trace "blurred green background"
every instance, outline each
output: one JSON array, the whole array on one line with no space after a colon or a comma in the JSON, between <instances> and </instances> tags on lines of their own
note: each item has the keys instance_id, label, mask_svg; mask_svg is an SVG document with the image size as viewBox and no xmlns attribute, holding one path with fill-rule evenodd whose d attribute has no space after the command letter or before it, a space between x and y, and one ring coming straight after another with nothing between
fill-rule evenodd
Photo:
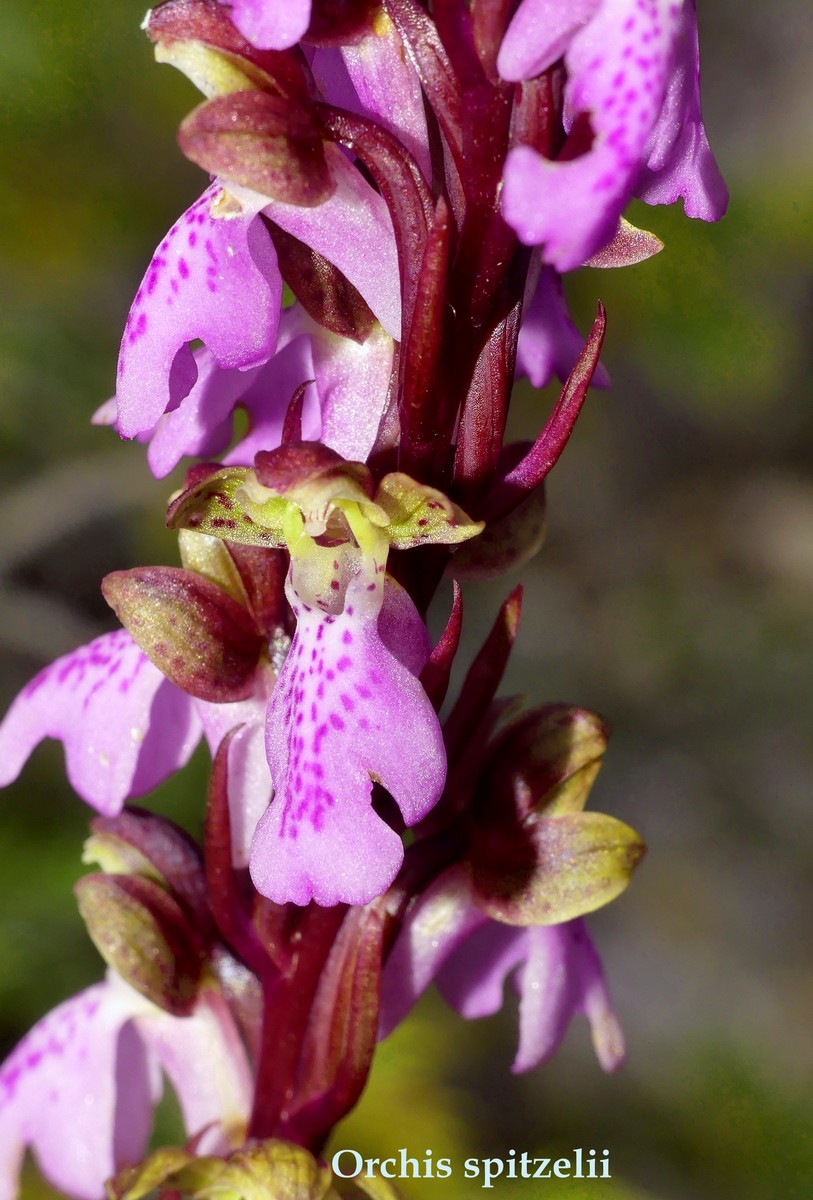
<instances>
[{"instance_id":1,"label":"blurred green background","mask_svg":"<svg viewBox=\"0 0 813 1200\"><path fill-rule=\"evenodd\" d=\"M512 1000L495 1020L465 1026L431 995L382 1050L367 1096L334 1143L379 1156L403 1146L453 1158L609 1148L613 1182L502 1184L495 1196L689 1200L793 1200L813 1192L813 870L813 739L813 408L810 391L813 308L813 47L808 0L701 4L706 124L732 192L731 213L719 227L689 223L678 210L638 210L638 220L664 237L667 250L648 265L618 273L582 272L568 282L573 308L586 329L599 295L609 307L608 363L615 388L593 398L549 486L550 534L539 560L526 572L526 618L507 685L538 700L567 700L598 708L615 730L592 806L627 819L645 835L651 852L627 896L591 921L630 1043L627 1067L606 1079L592 1059L585 1023L577 1021L559 1058L529 1077L508 1074L517 1032ZM161 516L171 483L151 480L139 449L87 424L89 415L112 391L118 339L133 294L156 243L203 183L174 147L174 128L197 97L187 82L154 64L132 0L31 0L4 10L0 58L2 309L0 313L0 445L3 461L0 549L0 701L3 707L44 662L112 626L97 586L109 569L175 559ZM60 747L48 743L4 796L0 838L0 1039L7 1050L36 1018L101 971L70 898L89 814L63 780ZM185 776L161 789L154 805L195 827L207 764L200 755ZM469 655L513 579L469 590ZM516 435L533 436L551 403L547 395L521 396L512 419ZM482 1194L457 1173L451 1181L405 1183L414 1199ZM49 1195L29 1169L23 1197Z\"/></svg>"}]
</instances>

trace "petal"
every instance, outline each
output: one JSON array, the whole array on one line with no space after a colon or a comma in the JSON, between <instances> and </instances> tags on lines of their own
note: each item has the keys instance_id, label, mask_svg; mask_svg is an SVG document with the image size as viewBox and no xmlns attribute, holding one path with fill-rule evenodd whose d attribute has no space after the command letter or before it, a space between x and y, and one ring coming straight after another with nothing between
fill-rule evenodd
<instances>
[{"instance_id":1,"label":"petal","mask_svg":"<svg viewBox=\"0 0 813 1200\"><path fill-rule=\"evenodd\" d=\"M200 1154L224 1153L242 1143L253 1097L253 1081L244 1046L230 1011L221 994L213 989L202 991L194 1012L186 1017L174 1017L156 1008L138 1017L136 1023L139 1033L168 1076L179 1101L186 1131L191 1139L206 1131L196 1148Z\"/></svg>"},{"instance_id":2,"label":"petal","mask_svg":"<svg viewBox=\"0 0 813 1200\"><path fill-rule=\"evenodd\" d=\"M226 464L249 465L258 451L280 445L283 422L294 390L309 379L316 385L305 392L302 440L320 440L349 461L365 461L375 443L387 399L392 368L394 342L377 324L362 344L329 332L312 320L298 303L283 314L279 339L285 343L240 401L249 413L250 432L223 460Z\"/></svg>"},{"instance_id":3,"label":"petal","mask_svg":"<svg viewBox=\"0 0 813 1200\"><path fill-rule=\"evenodd\" d=\"M119 357L117 387L118 430L126 438L152 428L164 412L174 407L189 393L197 378L197 366L188 342L200 338L207 344L219 367L244 370L267 361L276 344L282 289L276 255L269 233L257 215L265 200L246 193L256 201L253 208L244 203L238 215L212 215L213 204L224 192L214 183L174 225L154 256L128 317Z\"/></svg>"},{"instance_id":4,"label":"petal","mask_svg":"<svg viewBox=\"0 0 813 1200\"><path fill-rule=\"evenodd\" d=\"M528 146L520 146L509 152L504 173L503 210L505 218L525 244L544 246L543 257L561 273L576 268L612 238L622 211L632 194L645 159L648 138L657 121L667 86L680 7L667 0L621 0L604 2L593 20L574 37L566 54L567 69L566 110L571 121L584 112L589 115L595 141L587 152L569 161L548 162Z\"/></svg>"},{"instance_id":5,"label":"petal","mask_svg":"<svg viewBox=\"0 0 813 1200\"><path fill-rule=\"evenodd\" d=\"M393 360L394 340L377 324L361 346L350 339L322 331L313 337L313 353L322 419L322 441L349 461L365 462L375 443L387 399Z\"/></svg>"},{"instance_id":6,"label":"petal","mask_svg":"<svg viewBox=\"0 0 813 1200\"><path fill-rule=\"evenodd\" d=\"M233 23L244 37L259 49L283 50L293 46L306 32L310 22L311 0L219 0L229 11Z\"/></svg>"},{"instance_id":7,"label":"petal","mask_svg":"<svg viewBox=\"0 0 813 1200\"><path fill-rule=\"evenodd\" d=\"M408 913L382 973L379 1039L388 1036L405 1017L441 969L448 958L472 932L488 921L475 905L468 872L458 865L441 874L413 904Z\"/></svg>"},{"instance_id":8,"label":"petal","mask_svg":"<svg viewBox=\"0 0 813 1200\"><path fill-rule=\"evenodd\" d=\"M649 204L672 203L682 196L687 216L716 221L725 213L729 193L708 144L701 114L698 30L694 0L685 0L680 23L671 78L659 119L649 138L646 168L636 194Z\"/></svg>"},{"instance_id":9,"label":"petal","mask_svg":"<svg viewBox=\"0 0 813 1200\"><path fill-rule=\"evenodd\" d=\"M526 965L516 978L520 999L519 1017L520 1031L518 1051L512 1067L514 1073L534 1068L555 1052L564 1037L572 1017L577 1009L578 977L574 975L569 956L570 942L567 925L534 928L525 930Z\"/></svg>"},{"instance_id":10,"label":"petal","mask_svg":"<svg viewBox=\"0 0 813 1200\"><path fill-rule=\"evenodd\" d=\"M445 778L445 753L438 719L418 680L384 644L378 629L378 612L364 612L378 586L359 573L347 587L344 610L334 616L303 604L289 582L285 588L297 616L297 632L269 705L267 721L267 752L276 794L274 802L257 827L250 868L257 889L277 902L365 903L386 889L396 874L403 857L401 840L370 807L373 776L392 794L408 825L418 821L438 800Z\"/></svg>"},{"instance_id":11,"label":"petal","mask_svg":"<svg viewBox=\"0 0 813 1200\"><path fill-rule=\"evenodd\" d=\"M252 465L257 452L279 447L285 418L291 400L298 387L316 377L309 326L298 304L283 313L280 329L280 348L241 399L241 404L249 415L249 432L222 460L228 465ZM321 418L316 390L309 386L305 392L302 419L302 436L304 440L318 440L321 432Z\"/></svg>"},{"instance_id":12,"label":"petal","mask_svg":"<svg viewBox=\"0 0 813 1200\"><path fill-rule=\"evenodd\" d=\"M419 676L431 654L432 642L428 630L406 590L392 578L388 578L384 594L384 600L378 621L378 633L386 648L415 676Z\"/></svg>"},{"instance_id":13,"label":"petal","mask_svg":"<svg viewBox=\"0 0 813 1200\"><path fill-rule=\"evenodd\" d=\"M54 662L38 674L17 697L0 727L0 787L14 781L34 747L45 737L54 737L64 742L68 777L75 790L91 805L107 815L119 812L125 799L148 791L187 762L201 734L189 698L166 680L123 630L105 635Z\"/></svg>"},{"instance_id":14,"label":"petal","mask_svg":"<svg viewBox=\"0 0 813 1200\"><path fill-rule=\"evenodd\" d=\"M506 975L527 957L527 930L508 927L487 919L444 965L437 979L438 988L446 1001L465 1019L474 1019L495 1014L502 1008Z\"/></svg>"},{"instance_id":15,"label":"petal","mask_svg":"<svg viewBox=\"0 0 813 1200\"><path fill-rule=\"evenodd\" d=\"M195 703L213 758L222 740L229 732L242 726L235 735L229 750L228 780L233 862L236 867L246 867L257 823L270 804L273 793L271 777L265 750L265 715L268 697L258 690L258 694L249 700L225 704Z\"/></svg>"},{"instance_id":16,"label":"petal","mask_svg":"<svg viewBox=\"0 0 813 1200\"><path fill-rule=\"evenodd\" d=\"M400 277L394 231L386 203L336 146L327 145L326 155L337 184L336 191L322 204L312 207L302 207L277 201L264 201L266 214L285 230L316 250L336 266L357 289L388 334L398 340L401 327L401 300ZM244 189L231 189L242 200Z\"/></svg>"},{"instance_id":17,"label":"petal","mask_svg":"<svg viewBox=\"0 0 813 1200\"><path fill-rule=\"evenodd\" d=\"M427 180L431 180L432 174L425 111L420 81L406 54L403 44L394 24L388 17L380 16L375 20L373 32L354 45L341 46L341 53L359 101L358 111L373 118L383 127L393 133L413 156Z\"/></svg>"},{"instance_id":18,"label":"petal","mask_svg":"<svg viewBox=\"0 0 813 1200\"><path fill-rule=\"evenodd\" d=\"M532 928L528 930L528 959L517 980L520 997L520 1040L517 1056L512 1068L516 1072L532 1069L554 1053L564 1036L574 1013L584 1013L588 1016L597 1056L603 1069L609 1071L620 1065L624 1055L623 1035L611 1005L601 964L583 921L577 920L557 926Z\"/></svg>"},{"instance_id":19,"label":"petal","mask_svg":"<svg viewBox=\"0 0 813 1200\"><path fill-rule=\"evenodd\" d=\"M515 81L528 80L540 74L562 56L573 36L594 14L601 0L523 0L508 27L497 58L498 73L504 80Z\"/></svg>"},{"instance_id":20,"label":"petal","mask_svg":"<svg viewBox=\"0 0 813 1200\"><path fill-rule=\"evenodd\" d=\"M105 1180L126 1162L137 1160L145 1151L151 1125L152 1106L160 1092L160 1081L151 1069L144 1048L128 1023L133 1015L133 1003L127 993L102 982L64 1003L39 1022L10 1055L0 1073L0 1172L5 1190L0 1195L11 1197L15 1194L14 1182L25 1145L31 1145L43 1174L60 1190L83 1200L101 1200Z\"/></svg>"},{"instance_id":21,"label":"petal","mask_svg":"<svg viewBox=\"0 0 813 1200\"><path fill-rule=\"evenodd\" d=\"M161 416L150 439L147 455L149 466L157 478L164 478L185 456L217 459L232 439L232 413L263 368L257 367L245 370L220 368L208 348L202 347L194 352L197 377L192 389L176 408Z\"/></svg>"},{"instance_id":22,"label":"petal","mask_svg":"<svg viewBox=\"0 0 813 1200\"><path fill-rule=\"evenodd\" d=\"M584 339L572 320L563 291L561 277L549 266L543 265L530 300L524 308L517 350L517 371L527 376L534 387L543 388L555 374L562 382L566 379L584 345ZM600 363L591 383L598 387L609 387L609 377L605 368Z\"/></svg>"}]
</instances>

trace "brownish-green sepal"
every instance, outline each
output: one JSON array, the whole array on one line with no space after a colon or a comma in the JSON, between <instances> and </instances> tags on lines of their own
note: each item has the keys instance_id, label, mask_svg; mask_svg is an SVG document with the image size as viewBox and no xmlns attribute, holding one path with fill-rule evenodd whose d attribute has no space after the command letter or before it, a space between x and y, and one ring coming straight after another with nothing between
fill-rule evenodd
<instances>
[{"instance_id":1,"label":"brownish-green sepal","mask_svg":"<svg viewBox=\"0 0 813 1200\"><path fill-rule=\"evenodd\" d=\"M181 151L195 164L226 181L242 185L274 200L306 207L318 206L331 196L336 186L325 155L322 130L305 108L293 100L258 90L241 90L224 95L218 95L195 108L180 125L178 136Z\"/></svg>"},{"instance_id":2,"label":"brownish-green sepal","mask_svg":"<svg viewBox=\"0 0 813 1200\"><path fill-rule=\"evenodd\" d=\"M470 580L482 580L494 578L525 565L536 555L544 541L546 530L546 507L544 485L539 485L519 505L506 515L494 521L489 521L480 536L462 546L455 554L447 569L447 575Z\"/></svg>"},{"instance_id":3,"label":"brownish-green sepal","mask_svg":"<svg viewBox=\"0 0 813 1200\"><path fill-rule=\"evenodd\" d=\"M633 829L613 817L591 812L531 819L515 830L491 831L489 838L476 840L471 849L472 876L480 908L495 920L517 926L560 924L591 912L614 900L625 888L646 847Z\"/></svg>"},{"instance_id":4,"label":"brownish-green sepal","mask_svg":"<svg viewBox=\"0 0 813 1200\"><path fill-rule=\"evenodd\" d=\"M262 506L263 523L258 523L246 507L245 486L251 473L248 468L230 467L216 471L187 489L170 504L167 513L168 528L179 529L186 528L236 543L277 548L285 545L282 533L283 519L288 506L287 501L279 496L268 499Z\"/></svg>"},{"instance_id":5,"label":"brownish-green sepal","mask_svg":"<svg viewBox=\"0 0 813 1200\"><path fill-rule=\"evenodd\" d=\"M207 887L200 851L186 831L168 819L132 805L115 816L98 815L91 823L92 834L85 843L82 859L85 864L95 863L107 874L132 874L151 879L165 887L178 902L200 934L208 938L213 932L207 897Z\"/></svg>"},{"instance_id":6,"label":"brownish-green sepal","mask_svg":"<svg viewBox=\"0 0 813 1200\"><path fill-rule=\"evenodd\" d=\"M272 1139L234 1153L227 1160L206 1156L198 1158L175 1148L159 1149L137 1167L124 1169L106 1186L111 1200L140 1200L156 1188L201 1200L310 1200L325 1200L336 1195L331 1186L331 1172L302 1147L280 1139Z\"/></svg>"},{"instance_id":7,"label":"brownish-green sepal","mask_svg":"<svg viewBox=\"0 0 813 1200\"><path fill-rule=\"evenodd\" d=\"M219 703L247 699L253 692L256 667L263 647L263 640L246 609L215 585L193 572L171 567L147 567L112 573L105 578L102 587L105 598L138 645L164 675L180 688L198 699Z\"/></svg>"},{"instance_id":8,"label":"brownish-green sepal","mask_svg":"<svg viewBox=\"0 0 813 1200\"><path fill-rule=\"evenodd\" d=\"M483 522L474 522L467 514L440 491L415 481L408 475L397 472L386 475L382 480L375 495L375 502L387 515L389 522L387 532L391 546L403 549L430 543L455 544L477 536L484 528Z\"/></svg>"},{"instance_id":9,"label":"brownish-green sepal","mask_svg":"<svg viewBox=\"0 0 813 1200\"><path fill-rule=\"evenodd\" d=\"M153 1003L173 1015L182 1016L192 1011L201 976L202 952L198 937L178 904L159 883L139 876L95 873L83 877L74 886L79 908L91 938L104 959L127 983Z\"/></svg>"},{"instance_id":10,"label":"brownish-green sepal","mask_svg":"<svg viewBox=\"0 0 813 1200\"><path fill-rule=\"evenodd\" d=\"M223 590L239 603L247 607L247 597L239 571L225 543L222 539L195 532L189 529L181 528L178 533L179 551L183 568L202 576Z\"/></svg>"},{"instance_id":11,"label":"brownish-green sepal","mask_svg":"<svg viewBox=\"0 0 813 1200\"><path fill-rule=\"evenodd\" d=\"M488 823L502 823L510 812L522 821L533 811L550 817L580 812L584 807L607 746L609 733L605 722L597 713L565 704L551 704L527 711L507 726L500 736L480 788L480 819Z\"/></svg>"}]
</instances>

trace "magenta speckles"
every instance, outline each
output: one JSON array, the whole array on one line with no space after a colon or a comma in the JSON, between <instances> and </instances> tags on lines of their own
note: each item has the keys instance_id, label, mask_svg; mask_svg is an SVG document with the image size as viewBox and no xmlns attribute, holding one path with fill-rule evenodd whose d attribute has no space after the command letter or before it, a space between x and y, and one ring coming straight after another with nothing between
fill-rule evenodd
<instances>
[{"instance_id":1,"label":"magenta speckles","mask_svg":"<svg viewBox=\"0 0 813 1200\"><path fill-rule=\"evenodd\" d=\"M19 695L0 726L0 787L14 780L35 746L45 737L55 737L64 742L68 775L75 790L92 806L105 813L117 813L125 799L148 790L186 762L200 735L200 727L188 698L165 679L123 629L103 636L46 667Z\"/></svg>"},{"instance_id":2,"label":"magenta speckles","mask_svg":"<svg viewBox=\"0 0 813 1200\"><path fill-rule=\"evenodd\" d=\"M275 349L280 314L282 286L271 236L256 215L265 201L258 196L257 207L232 216L213 215L222 189L214 183L173 226L151 262L128 317L119 358L117 396L117 425L120 433L129 438L152 428L164 412L173 408L190 392L197 378L197 366L188 343L198 338L208 346L219 368L243 370L266 362Z\"/></svg>"},{"instance_id":3,"label":"magenta speckles","mask_svg":"<svg viewBox=\"0 0 813 1200\"><path fill-rule=\"evenodd\" d=\"M257 889L277 902L363 903L383 891L398 870L403 852L400 838L371 809L373 776L389 790L410 825L434 804L445 778L445 758L438 720L411 667L420 670L428 652L425 630L410 600L396 585L384 590L384 611L370 610L365 579L359 575L348 584L345 610L331 619L301 606L293 654L289 655L268 705L265 744L276 796L257 826L249 866ZM353 859L353 872L336 868ZM380 623L391 641L384 643ZM312 676L300 663L314 666ZM408 664L399 657L400 644ZM425 647L415 656L416 644Z\"/></svg>"},{"instance_id":4,"label":"magenta speckles","mask_svg":"<svg viewBox=\"0 0 813 1200\"><path fill-rule=\"evenodd\" d=\"M505 167L504 215L525 243L542 245L544 258L561 273L579 266L611 240L623 209L633 193L647 157L647 141L657 122L666 92L679 23L664 0L604 0L584 29L574 35L564 57L569 76L565 96L566 117L571 124L582 114L587 114L595 137L588 153L563 162L549 162L528 147L520 147L510 153ZM595 54L596 45L603 47L600 56Z\"/></svg>"}]
</instances>

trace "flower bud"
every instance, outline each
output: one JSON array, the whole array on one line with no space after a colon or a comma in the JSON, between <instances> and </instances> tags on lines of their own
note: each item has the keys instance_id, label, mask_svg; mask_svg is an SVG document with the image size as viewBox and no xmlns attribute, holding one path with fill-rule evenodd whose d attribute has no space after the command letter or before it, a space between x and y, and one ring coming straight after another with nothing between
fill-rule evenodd
<instances>
[{"instance_id":1,"label":"flower bud","mask_svg":"<svg viewBox=\"0 0 813 1200\"><path fill-rule=\"evenodd\" d=\"M222 589L192 572L170 567L147 567L110 573L105 579L102 588L105 598L143 651L175 685L199 699L220 703L246 699L252 693L257 662L263 646L263 640L246 610Z\"/></svg>"},{"instance_id":2,"label":"flower bud","mask_svg":"<svg viewBox=\"0 0 813 1200\"><path fill-rule=\"evenodd\" d=\"M192 1012L201 976L202 956L199 939L177 902L155 881L138 876L95 873L81 878L74 887L80 911L92 940L102 956L121 978L154 1004L175 1016L183 1016Z\"/></svg>"}]
</instances>

